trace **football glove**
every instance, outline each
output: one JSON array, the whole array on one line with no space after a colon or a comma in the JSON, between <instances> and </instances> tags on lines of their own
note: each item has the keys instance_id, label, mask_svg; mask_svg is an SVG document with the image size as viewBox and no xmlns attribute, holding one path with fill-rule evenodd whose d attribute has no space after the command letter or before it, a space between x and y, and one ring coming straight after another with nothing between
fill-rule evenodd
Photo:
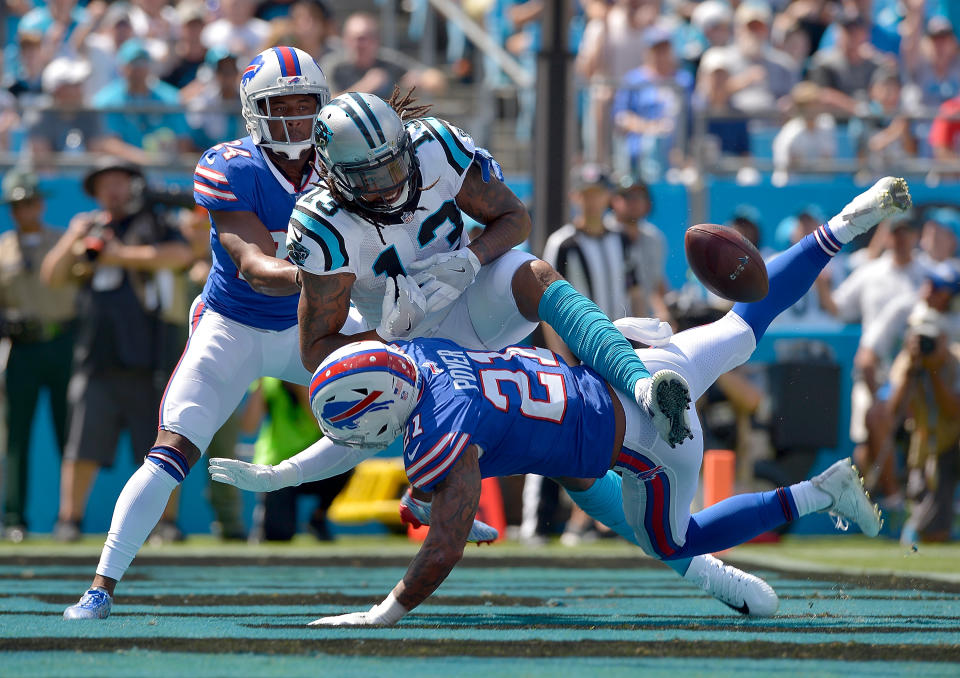
<instances>
[{"instance_id":1,"label":"football glove","mask_svg":"<svg viewBox=\"0 0 960 678\"><path fill-rule=\"evenodd\" d=\"M484 182L489 182L491 173L500 181L504 181L504 177L501 166L494 158L488 150L481 147L476 147L473 161L479 166L481 173L481 177Z\"/></svg>"},{"instance_id":2,"label":"football glove","mask_svg":"<svg viewBox=\"0 0 960 678\"><path fill-rule=\"evenodd\" d=\"M452 304L475 279L481 268L481 263L471 249L465 247L455 251L440 253L410 265L411 272L415 272L414 277L426 298L428 312L438 311Z\"/></svg>"},{"instance_id":3,"label":"football glove","mask_svg":"<svg viewBox=\"0 0 960 678\"><path fill-rule=\"evenodd\" d=\"M431 503L418 500L412 496L411 490L408 488L400 501L400 506L399 510L402 522L409 524L416 528L426 525L430 526L431 508ZM467 541L479 544L494 542L500 536L497 529L475 518L470 531L467 537Z\"/></svg>"},{"instance_id":4,"label":"football glove","mask_svg":"<svg viewBox=\"0 0 960 678\"><path fill-rule=\"evenodd\" d=\"M351 627L360 626L388 626L394 624L405 615L408 611L399 604L391 592L383 602L372 607L369 611L349 613L341 615L320 618L309 623L308 626L325 626L340 627L347 626Z\"/></svg>"},{"instance_id":5,"label":"football glove","mask_svg":"<svg viewBox=\"0 0 960 678\"><path fill-rule=\"evenodd\" d=\"M237 460L225 458L211 458L209 462L208 471L212 480L234 486L240 489L255 492L269 492L286 487L299 485L301 481L297 467L293 464L286 460L275 466L249 463Z\"/></svg>"},{"instance_id":6,"label":"football glove","mask_svg":"<svg viewBox=\"0 0 960 678\"><path fill-rule=\"evenodd\" d=\"M427 313L427 300L416 281L411 276L397 276L396 278L388 277L382 307L382 314L380 324L376 331L379 336L386 342L409 337Z\"/></svg>"}]
</instances>

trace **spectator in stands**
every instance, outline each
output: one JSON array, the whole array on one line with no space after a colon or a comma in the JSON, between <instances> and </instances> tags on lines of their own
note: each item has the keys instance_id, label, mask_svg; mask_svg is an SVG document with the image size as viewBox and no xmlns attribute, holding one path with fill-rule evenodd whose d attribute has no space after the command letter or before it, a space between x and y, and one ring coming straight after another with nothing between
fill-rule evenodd
<instances>
[{"instance_id":1,"label":"spectator in stands","mask_svg":"<svg viewBox=\"0 0 960 678\"><path fill-rule=\"evenodd\" d=\"M893 11L885 12L886 16L894 20L885 19L882 23L876 20L878 15L875 11L873 0L843 0L842 4L844 8L858 12L868 23L869 42L879 51L894 57L901 53L901 33L905 30L903 26L897 26L897 13ZM824 49L832 47L837 41L837 36L840 30L836 23L831 23L823 35L817 48ZM918 3L923 4L926 0L906 0L903 4L907 6ZM841 4L828 1L828 4ZM831 8L827 7L827 14Z\"/></svg>"},{"instance_id":2,"label":"spectator in stands","mask_svg":"<svg viewBox=\"0 0 960 678\"><path fill-rule=\"evenodd\" d=\"M576 58L576 71L589 84L589 100L584 118L584 135L585 155L591 162L605 162L610 158L612 137L611 110L615 91L626 74L643 63L646 50L644 32L656 21L659 11L659 3L645 0L617 0L608 7L593 5L594 14L585 27Z\"/></svg>"},{"instance_id":3,"label":"spectator in stands","mask_svg":"<svg viewBox=\"0 0 960 678\"><path fill-rule=\"evenodd\" d=\"M929 142L936 159L946 162L956 162L960 157L960 94L948 100L941 105L931 126L929 134Z\"/></svg>"},{"instance_id":4,"label":"spectator in stands","mask_svg":"<svg viewBox=\"0 0 960 678\"><path fill-rule=\"evenodd\" d=\"M210 49L207 53L205 66L208 73L197 83L201 86L188 101L186 119L191 131L193 143L196 148L209 148L224 139L238 139L246 135L243 119L240 114L240 104L236 94L239 89L240 74L237 56L217 49Z\"/></svg>"},{"instance_id":5,"label":"spectator in stands","mask_svg":"<svg viewBox=\"0 0 960 678\"><path fill-rule=\"evenodd\" d=\"M75 152L97 152L103 149L103 132L100 116L96 111L85 110L85 83L91 73L91 67L86 61L60 57L51 62L44 71L42 78L44 92L50 96L49 106L40 111L31 113L28 122L28 144L36 163L43 164L51 161L50 153Z\"/></svg>"},{"instance_id":6,"label":"spectator in stands","mask_svg":"<svg viewBox=\"0 0 960 678\"><path fill-rule=\"evenodd\" d=\"M254 463L276 465L296 454L318 440L322 435L316 419L311 410L307 388L265 376L253 385L242 418L242 424L247 433L259 431L254 448ZM302 496L315 496L318 502L308 521L308 529L319 541L331 541L335 538L330 531L326 516L327 511L335 498L343 489L353 473L352 469L345 473L322 480L289 487L261 495L262 512L258 510L251 537L255 541L290 541L297 531L298 498Z\"/></svg>"},{"instance_id":7,"label":"spectator in stands","mask_svg":"<svg viewBox=\"0 0 960 678\"><path fill-rule=\"evenodd\" d=\"M833 19L835 3L830 0L793 0L774 18L773 31L775 42L785 45L787 41L787 35L797 27L806 35L806 53L794 53L784 47L799 63L807 61L820 47L821 40L828 27Z\"/></svg>"},{"instance_id":8,"label":"spectator in stands","mask_svg":"<svg viewBox=\"0 0 960 678\"><path fill-rule=\"evenodd\" d=\"M895 70L882 66L873 73L865 115L851 119L848 128L855 145L857 157L870 175L880 176L904 158L916 156L917 144L910 121L906 116L901 105L901 85L899 76Z\"/></svg>"},{"instance_id":9,"label":"spectator in stands","mask_svg":"<svg viewBox=\"0 0 960 678\"><path fill-rule=\"evenodd\" d=\"M787 54L774 48L770 43L770 29L772 14L768 4L754 0L748 0L739 5L734 15L735 31L734 41L728 46L711 48L704 56L716 50L722 53L730 74L731 104L737 109L749 114L763 114L774 110L779 99L787 95L798 81L800 66Z\"/></svg>"},{"instance_id":10,"label":"spectator in stands","mask_svg":"<svg viewBox=\"0 0 960 678\"><path fill-rule=\"evenodd\" d=\"M667 245L666 238L661 230L647 219L652 209L652 201L649 188L646 183L632 175L624 175L617 181L610 199L610 212L604 217L607 230L625 235L626 261L625 279L629 298L629 315L643 317L657 317L669 323L671 318L665 299L668 288L664 268L667 257Z\"/></svg>"},{"instance_id":11,"label":"spectator in stands","mask_svg":"<svg viewBox=\"0 0 960 678\"><path fill-rule=\"evenodd\" d=\"M297 0L290 5L290 20L292 32L292 40L281 43L296 47L311 55L318 62L331 51L330 41L336 36L336 28L333 14L327 3L322 0Z\"/></svg>"},{"instance_id":12,"label":"spectator in stands","mask_svg":"<svg viewBox=\"0 0 960 678\"><path fill-rule=\"evenodd\" d=\"M827 107L841 113L852 115L864 112L864 103L875 72L883 64L868 39L868 23L859 13L847 11L841 14L837 21L839 28L836 43L833 47L817 51L812 59L808 78L821 87L820 97Z\"/></svg>"},{"instance_id":13,"label":"spectator in stands","mask_svg":"<svg viewBox=\"0 0 960 678\"><path fill-rule=\"evenodd\" d=\"M615 95L613 110L615 130L625 143L617 145L614 156L619 166L627 171L654 179L659 178L668 167L679 165L685 149L678 146L678 138L687 132L693 86L693 78L687 71L679 70L671 41L671 33L665 26L655 25L644 32L644 39L648 47L643 65L627 73Z\"/></svg>"},{"instance_id":14,"label":"spectator in stands","mask_svg":"<svg viewBox=\"0 0 960 678\"><path fill-rule=\"evenodd\" d=\"M381 49L379 22L373 15L361 12L349 15L344 23L342 33L342 53L332 53L320 62L329 84L333 97L345 91L360 91L373 93L385 99L389 98L395 85L405 88L416 86L429 92L439 92L445 85L443 78L434 68L421 71L408 69L403 65L386 57Z\"/></svg>"},{"instance_id":15,"label":"spectator in stands","mask_svg":"<svg viewBox=\"0 0 960 678\"><path fill-rule=\"evenodd\" d=\"M750 142L747 121L741 112L735 109L731 102L730 71L723 51L711 51L700 60L699 73L692 105L694 112L708 117L705 130L721 154L732 156L748 156L750 152Z\"/></svg>"},{"instance_id":16,"label":"spectator in stands","mask_svg":"<svg viewBox=\"0 0 960 678\"><path fill-rule=\"evenodd\" d=\"M938 306L932 298L929 303L916 306L909 316L907 338L891 369L891 395L886 419L898 421L903 410L912 423L907 461L907 493L909 516L901 533L901 543L912 544L917 541L944 542L950 539L953 523L955 495L960 465L960 345L948 332L949 301ZM933 294L939 298L950 299L960 290L960 271L952 270L945 290Z\"/></svg>"},{"instance_id":17,"label":"spectator in stands","mask_svg":"<svg viewBox=\"0 0 960 678\"><path fill-rule=\"evenodd\" d=\"M904 92L904 99L907 106L920 112L929 111L938 107L948 100L960 94L960 52L953 24L943 16L934 16L927 21L925 33L921 35L918 27L916 34L904 33L902 56L907 82Z\"/></svg>"},{"instance_id":18,"label":"spectator in stands","mask_svg":"<svg viewBox=\"0 0 960 678\"><path fill-rule=\"evenodd\" d=\"M26 512L30 444L35 414L41 392L47 390L49 397L53 428L60 452L64 450L67 415L66 397L71 368L75 288L70 286L54 291L40 279L40 266L44 256L53 248L62 232L43 224L45 203L35 174L13 168L3 176L1 201L9 206L14 228L0 236L0 335L11 342L5 370L6 408L6 463L3 524L5 538L15 542L22 541L27 531Z\"/></svg>"},{"instance_id":19,"label":"spectator in stands","mask_svg":"<svg viewBox=\"0 0 960 678\"><path fill-rule=\"evenodd\" d=\"M43 41L43 32L27 29L20 25L17 30L16 49L6 61L6 78L9 82L9 91L23 103L28 104L42 92L41 79L42 73L48 62L47 56L42 47Z\"/></svg>"},{"instance_id":20,"label":"spectator in stands","mask_svg":"<svg viewBox=\"0 0 960 678\"><path fill-rule=\"evenodd\" d=\"M799 65L799 74L801 78L805 77L810 65L810 50L809 35L800 22L795 22L787 25L782 31L773 31L772 36L772 45L792 58L793 62Z\"/></svg>"},{"instance_id":21,"label":"spectator in stands","mask_svg":"<svg viewBox=\"0 0 960 678\"><path fill-rule=\"evenodd\" d=\"M170 0L131 0L130 16L135 36L141 39L154 61L159 65L166 66L169 58L170 47L176 40L180 29L181 19L178 10ZM221 8L226 3L220 2Z\"/></svg>"},{"instance_id":22,"label":"spectator in stands","mask_svg":"<svg viewBox=\"0 0 960 678\"><path fill-rule=\"evenodd\" d=\"M918 260L925 265L932 268L941 263L948 263L960 270L960 262L957 258L958 240L960 236L960 214L955 208L943 207L931 210L925 214L920 236Z\"/></svg>"},{"instance_id":23,"label":"spectator in stands","mask_svg":"<svg viewBox=\"0 0 960 678\"><path fill-rule=\"evenodd\" d=\"M54 535L60 541L78 540L89 491L100 467L112 465L120 432L128 430L134 451L152 443L156 429L156 413L164 380L165 345L160 297L161 272L183 270L193 262L193 252L155 207L144 200L144 177L138 168L108 157L84 178L84 190L97 201L99 210L74 216L68 229L44 259L41 274L55 288L75 280L79 285L77 335L69 394L71 413L61 478L60 512Z\"/></svg>"},{"instance_id":24,"label":"spectator in stands","mask_svg":"<svg viewBox=\"0 0 960 678\"><path fill-rule=\"evenodd\" d=\"M702 54L711 47L723 47L729 44L732 34L732 23L733 15L729 5L721 0L705 0L696 5L691 14L690 21L691 26L694 30L694 37L684 48L683 56L692 74L696 74Z\"/></svg>"},{"instance_id":25,"label":"spectator in stands","mask_svg":"<svg viewBox=\"0 0 960 678\"><path fill-rule=\"evenodd\" d=\"M203 5L191 2L183 2L177 8L180 24L178 37L171 50L168 66L162 80L181 91L196 79L198 71L203 64L208 51L201 40L203 30L206 25L206 10Z\"/></svg>"},{"instance_id":26,"label":"spectator in stands","mask_svg":"<svg viewBox=\"0 0 960 678\"><path fill-rule=\"evenodd\" d=\"M903 217L890 222L879 237L885 237L888 246L881 256L861 263L831 294L823 290L820 302L824 309L844 322L862 324L861 341L873 331L873 326L883 310L894 298L917 291L926 277L928 269L916 259L917 229L911 218ZM878 369L858 358L851 396L850 438L857 446L856 454L864 456L867 442L867 413L873 403L882 378Z\"/></svg>"},{"instance_id":27,"label":"spectator in stands","mask_svg":"<svg viewBox=\"0 0 960 678\"><path fill-rule=\"evenodd\" d=\"M836 143L835 120L824 109L821 87L809 81L804 81L796 85L791 92L792 105L794 114L773 140L773 158L775 170L772 180L774 185L781 186L797 178L797 170L809 170L826 169L825 165L836 157Z\"/></svg>"},{"instance_id":28,"label":"spectator in stands","mask_svg":"<svg viewBox=\"0 0 960 678\"><path fill-rule=\"evenodd\" d=\"M79 29L76 36L79 41L78 51L91 64L97 64L86 84L86 94L91 97L106 86L122 77L118 53L121 46L135 36L130 13L131 9L127 3L121 2L110 6L99 20L85 25Z\"/></svg>"},{"instance_id":29,"label":"spectator in stands","mask_svg":"<svg viewBox=\"0 0 960 678\"><path fill-rule=\"evenodd\" d=\"M114 140L109 147L110 152L132 161L150 162L150 153L159 153L168 157L179 151L194 151L183 116L179 112L179 94L175 88L157 79L151 70L150 55L140 41L135 38L124 43L118 54L122 67L123 79L110 84L95 95L93 101L94 108L108 109L104 114L104 125L109 137ZM127 106L148 108L153 110L131 111L116 110Z\"/></svg>"},{"instance_id":30,"label":"spectator in stands","mask_svg":"<svg viewBox=\"0 0 960 678\"><path fill-rule=\"evenodd\" d=\"M76 56L76 50L71 39L75 30L86 21L86 10L75 0L49 0L33 8L20 19L17 30L42 35L41 48L44 66L58 56Z\"/></svg>"},{"instance_id":31,"label":"spectator in stands","mask_svg":"<svg viewBox=\"0 0 960 678\"><path fill-rule=\"evenodd\" d=\"M255 16L256 4L255 0L221 0L220 5L221 14L220 18L208 24L202 32L202 42L207 49L218 48L240 56L241 60L246 63L259 52L269 33L269 26L267 22Z\"/></svg>"}]
</instances>

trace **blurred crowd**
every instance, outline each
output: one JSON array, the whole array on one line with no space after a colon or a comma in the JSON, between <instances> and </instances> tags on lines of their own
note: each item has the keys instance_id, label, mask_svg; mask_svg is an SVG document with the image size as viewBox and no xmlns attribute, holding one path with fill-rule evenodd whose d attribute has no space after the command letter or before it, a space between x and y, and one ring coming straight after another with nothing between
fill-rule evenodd
<instances>
[{"instance_id":1,"label":"blurred crowd","mask_svg":"<svg viewBox=\"0 0 960 678\"><path fill-rule=\"evenodd\" d=\"M164 385L188 333L182 321L207 273L207 217L182 200L150 189L143 168L193 164L203 148L245 135L237 92L242 69L259 50L282 43L301 48L318 59L334 95L351 89L387 95L397 83L439 101L461 84L499 92L510 78L465 38L461 25L441 21L435 59L423 60L423 50L387 48L381 30L382 4L308 0L134 0L130 2L5 0L0 18L4 44L0 96L0 150L16 154L17 167L4 172L0 245L0 319L7 395L3 523L8 539L22 539L28 528L25 512L30 428L40 391L48 391L63 462L56 537L77 539L96 472L112 464L118 434L128 431L136 449L149 449ZM928 181L954 181L960 169L949 164L960 152L960 4L941 0L583 0L574 3L569 35L578 94L573 106L580 140L571 177L570 223L557 224L541 255L612 317L657 316L679 329L711 320L726 308L693 279L671 290L663 268L669 250L683 247L651 222L653 182L683 180L695 169L725 160L742 183L757 183L767 161L775 184L795 183L842 165L866 181L917 160ZM834 260L812 290L777 322L800 330L862 325L853 390L849 434L871 489L889 510L904 512L904 540L950 538L960 446L960 318L954 302L960 289L960 212L952 205L927 204L905 219L883 225L853 253ZM817 450L837 446L836 435L788 403L809 398L841 369L829 346L800 340L769 371L749 364L720 379L700 404L710 447L736 449L740 483L761 476L777 485L805 478ZM300 392L286 384L262 383L214 442L209 456L232 456L239 435L258 436L258 458L274 464L316 432ZM547 0L461 0L460 8L529 73L535 68ZM557 487L529 477L525 492L505 493L523 538L534 543L566 525L565 543L576 543L598 532L583 515L568 519ZM53 173L72 153L98 159L82 178L83 189L98 207L63 224L48 224L37 171ZM726 220L771 258L829 218L815 200L779 224L765 224L757 209L742 204ZM287 538L296 494L262 503L253 532L261 538ZM429 37L427 1L393 3L405 18L390 42L416 45ZM223 485L212 489L219 535L230 538L246 536L235 495ZM533 89L514 87L513 142L528 142L532 136ZM324 513L347 478L301 491L320 497L309 524L317 536L330 537ZM157 538L177 539L175 496ZM567 350L547 328L538 339L562 354ZM801 375L817 372L821 381L809 385ZM269 426L268 411L288 426ZM97 413L118 412L106 422Z\"/></svg>"}]
</instances>

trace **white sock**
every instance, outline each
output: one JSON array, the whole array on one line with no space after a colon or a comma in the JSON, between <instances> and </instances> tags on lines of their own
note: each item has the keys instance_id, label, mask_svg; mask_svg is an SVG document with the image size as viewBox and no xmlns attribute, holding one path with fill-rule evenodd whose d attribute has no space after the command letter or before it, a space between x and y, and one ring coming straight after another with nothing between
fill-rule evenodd
<instances>
[{"instance_id":1,"label":"white sock","mask_svg":"<svg viewBox=\"0 0 960 678\"><path fill-rule=\"evenodd\" d=\"M789 489L794 499L799 513L798 517L823 510L827 508L832 504L833 500L829 494L813 485L809 480L805 480L790 486Z\"/></svg>"},{"instance_id":2,"label":"white sock","mask_svg":"<svg viewBox=\"0 0 960 678\"><path fill-rule=\"evenodd\" d=\"M150 533L162 516L171 494L178 484L172 476L152 462L146 460L126 483L116 503L110 528L96 573L115 580L120 580Z\"/></svg>"}]
</instances>

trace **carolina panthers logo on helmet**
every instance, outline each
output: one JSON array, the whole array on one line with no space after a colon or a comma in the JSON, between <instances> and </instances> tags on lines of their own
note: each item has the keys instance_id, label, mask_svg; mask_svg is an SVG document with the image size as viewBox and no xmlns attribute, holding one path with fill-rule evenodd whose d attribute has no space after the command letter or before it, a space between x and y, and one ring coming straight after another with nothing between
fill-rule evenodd
<instances>
[{"instance_id":1,"label":"carolina panthers logo on helmet","mask_svg":"<svg viewBox=\"0 0 960 678\"><path fill-rule=\"evenodd\" d=\"M288 258L294 263L299 266L303 266L309 254L309 250L303 245L301 243L294 240L288 240L287 247Z\"/></svg>"},{"instance_id":2,"label":"carolina panthers logo on helmet","mask_svg":"<svg viewBox=\"0 0 960 678\"><path fill-rule=\"evenodd\" d=\"M318 146L325 147L333 136L333 132L329 126L323 120L317 119L314 130L316 142Z\"/></svg>"},{"instance_id":3,"label":"carolina panthers logo on helmet","mask_svg":"<svg viewBox=\"0 0 960 678\"><path fill-rule=\"evenodd\" d=\"M241 87L247 84L256 74L264 64L262 55L257 55L251 62L243 72L241 76Z\"/></svg>"}]
</instances>

